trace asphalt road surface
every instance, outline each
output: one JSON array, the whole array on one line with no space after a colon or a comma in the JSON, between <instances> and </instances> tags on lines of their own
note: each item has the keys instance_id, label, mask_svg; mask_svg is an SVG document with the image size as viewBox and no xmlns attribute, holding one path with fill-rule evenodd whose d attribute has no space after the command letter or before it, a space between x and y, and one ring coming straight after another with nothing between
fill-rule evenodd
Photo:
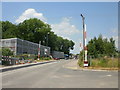
<instances>
[{"instance_id":1,"label":"asphalt road surface","mask_svg":"<svg viewBox=\"0 0 120 90\"><path fill-rule=\"evenodd\" d=\"M114 71L91 71L77 70L66 68L67 64L68 64L75 61L73 60L62 60L58 61L50 63L39 65L23 68L10 71L3 72L2 75L2 88L118 88L118 72Z\"/></svg>"}]
</instances>

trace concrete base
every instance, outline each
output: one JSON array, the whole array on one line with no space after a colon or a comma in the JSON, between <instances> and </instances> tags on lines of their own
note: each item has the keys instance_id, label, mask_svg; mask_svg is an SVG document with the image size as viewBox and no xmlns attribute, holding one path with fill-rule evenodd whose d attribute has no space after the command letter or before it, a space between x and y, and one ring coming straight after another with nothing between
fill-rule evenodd
<instances>
[{"instance_id":1,"label":"concrete base","mask_svg":"<svg viewBox=\"0 0 120 90\"><path fill-rule=\"evenodd\" d=\"M84 67L88 67L88 61L84 61Z\"/></svg>"},{"instance_id":2,"label":"concrete base","mask_svg":"<svg viewBox=\"0 0 120 90\"><path fill-rule=\"evenodd\" d=\"M88 67L88 64L84 64L84 67Z\"/></svg>"}]
</instances>

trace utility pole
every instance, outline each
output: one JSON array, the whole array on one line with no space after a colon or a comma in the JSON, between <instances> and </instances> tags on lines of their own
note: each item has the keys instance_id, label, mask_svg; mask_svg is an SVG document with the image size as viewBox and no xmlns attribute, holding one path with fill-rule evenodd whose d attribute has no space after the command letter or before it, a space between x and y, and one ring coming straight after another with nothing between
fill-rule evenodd
<instances>
[{"instance_id":1,"label":"utility pole","mask_svg":"<svg viewBox=\"0 0 120 90\"><path fill-rule=\"evenodd\" d=\"M83 55L84 67L88 67L87 52L87 48L86 39L86 26L84 22L85 18L82 14L81 14L83 26Z\"/></svg>"},{"instance_id":2,"label":"utility pole","mask_svg":"<svg viewBox=\"0 0 120 90\"><path fill-rule=\"evenodd\" d=\"M40 53L41 41L39 41L39 45L38 52L38 60L40 60Z\"/></svg>"}]
</instances>

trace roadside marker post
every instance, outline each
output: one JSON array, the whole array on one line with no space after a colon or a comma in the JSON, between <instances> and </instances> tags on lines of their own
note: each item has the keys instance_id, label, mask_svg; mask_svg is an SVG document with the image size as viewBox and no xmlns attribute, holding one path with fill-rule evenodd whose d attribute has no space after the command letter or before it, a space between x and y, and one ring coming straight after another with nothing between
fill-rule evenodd
<instances>
[{"instance_id":1,"label":"roadside marker post","mask_svg":"<svg viewBox=\"0 0 120 90\"><path fill-rule=\"evenodd\" d=\"M86 25L84 23L85 17L81 14L82 19L83 23L83 55L84 67L88 67L87 52L87 48L86 39Z\"/></svg>"},{"instance_id":2,"label":"roadside marker post","mask_svg":"<svg viewBox=\"0 0 120 90\"><path fill-rule=\"evenodd\" d=\"M39 41L39 45L38 52L38 60L40 60L40 53L41 41Z\"/></svg>"},{"instance_id":3,"label":"roadside marker post","mask_svg":"<svg viewBox=\"0 0 120 90\"><path fill-rule=\"evenodd\" d=\"M86 42L87 44L86 40L87 42L86 37L86 24L85 24L84 37L85 46L84 47L84 55L85 53L84 57L85 55L84 62L84 66L87 67L88 67L88 63L87 56L87 46Z\"/></svg>"}]
</instances>

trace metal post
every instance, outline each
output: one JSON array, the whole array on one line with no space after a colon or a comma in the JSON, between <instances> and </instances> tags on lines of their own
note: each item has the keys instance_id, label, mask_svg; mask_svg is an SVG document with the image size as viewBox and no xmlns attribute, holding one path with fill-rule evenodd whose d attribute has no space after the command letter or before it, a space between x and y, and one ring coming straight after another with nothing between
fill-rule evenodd
<instances>
[{"instance_id":1,"label":"metal post","mask_svg":"<svg viewBox=\"0 0 120 90\"><path fill-rule=\"evenodd\" d=\"M41 41L39 41L39 45L38 52L38 60L40 60L40 53Z\"/></svg>"},{"instance_id":2,"label":"metal post","mask_svg":"<svg viewBox=\"0 0 120 90\"><path fill-rule=\"evenodd\" d=\"M84 60L84 19L85 19L83 15L81 14L83 27L83 62Z\"/></svg>"}]
</instances>

